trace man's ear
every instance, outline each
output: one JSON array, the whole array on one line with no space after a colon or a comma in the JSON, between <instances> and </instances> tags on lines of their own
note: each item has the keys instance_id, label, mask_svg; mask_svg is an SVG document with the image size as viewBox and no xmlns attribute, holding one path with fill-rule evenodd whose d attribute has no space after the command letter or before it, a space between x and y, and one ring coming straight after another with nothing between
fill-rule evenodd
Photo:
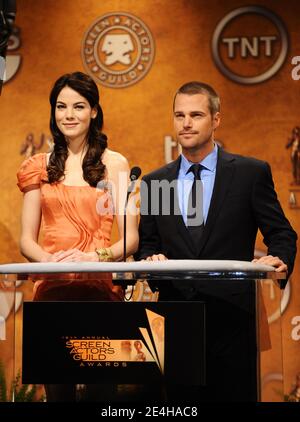
<instances>
[{"instance_id":1,"label":"man's ear","mask_svg":"<svg viewBox=\"0 0 300 422\"><path fill-rule=\"evenodd\" d=\"M220 117L220 112L217 112L213 117L213 126L215 130L220 124L221 116Z\"/></svg>"}]
</instances>

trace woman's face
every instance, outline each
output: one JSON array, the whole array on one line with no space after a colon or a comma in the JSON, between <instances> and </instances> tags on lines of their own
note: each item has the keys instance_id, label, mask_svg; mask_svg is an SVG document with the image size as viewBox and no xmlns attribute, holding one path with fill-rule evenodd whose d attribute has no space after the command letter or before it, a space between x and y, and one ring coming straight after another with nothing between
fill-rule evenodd
<instances>
[{"instance_id":1,"label":"woman's face","mask_svg":"<svg viewBox=\"0 0 300 422\"><path fill-rule=\"evenodd\" d=\"M96 117L97 113L96 109L92 109L86 98L81 96L78 92L67 86L60 91L60 92L57 98L55 112L55 117L57 126L66 138L66 139L71 141L77 139L82 140L86 138L89 128L91 119Z\"/></svg>"}]
</instances>

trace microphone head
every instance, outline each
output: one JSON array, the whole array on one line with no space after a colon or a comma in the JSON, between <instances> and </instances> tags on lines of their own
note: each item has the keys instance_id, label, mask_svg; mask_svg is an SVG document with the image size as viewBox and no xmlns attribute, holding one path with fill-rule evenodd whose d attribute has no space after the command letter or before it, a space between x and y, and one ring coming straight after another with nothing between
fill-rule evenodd
<instances>
[{"instance_id":1,"label":"microphone head","mask_svg":"<svg viewBox=\"0 0 300 422\"><path fill-rule=\"evenodd\" d=\"M130 172L130 176L129 176L131 181L137 180L141 174L141 168L136 166L132 168Z\"/></svg>"}]
</instances>

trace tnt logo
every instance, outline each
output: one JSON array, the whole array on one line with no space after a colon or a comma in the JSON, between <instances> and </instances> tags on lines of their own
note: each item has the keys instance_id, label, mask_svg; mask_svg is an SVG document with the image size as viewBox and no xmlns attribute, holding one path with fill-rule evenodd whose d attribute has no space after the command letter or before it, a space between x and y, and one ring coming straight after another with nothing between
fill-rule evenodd
<instances>
[{"instance_id":1,"label":"tnt logo","mask_svg":"<svg viewBox=\"0 0 300 422\"><path fill-rule=\"evenodd\" d=\"M235 82L243 84L254 84L262 82L273 76L280 68L283 64L286 58L288 49L288 36L284 25L280 18L272 12L262 7L256 6L249 6L236 9L225 16L218 24L213 35L212 46L213 58L218 68L228 78Z\"/></svg>"}]
</instances>

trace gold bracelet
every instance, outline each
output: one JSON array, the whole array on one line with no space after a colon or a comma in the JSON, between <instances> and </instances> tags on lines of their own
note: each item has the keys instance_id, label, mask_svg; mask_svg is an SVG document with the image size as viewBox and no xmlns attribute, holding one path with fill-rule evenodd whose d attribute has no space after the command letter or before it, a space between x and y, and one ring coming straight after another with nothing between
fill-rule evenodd
<instances>
[{"instance_id":1,"label":"gold bracelet","mask_svg":"<svg viewBox=\"0 0 300 422\"><path fill-rule=\"evenodd\" d=\"M114 259L112 252L109 248L103 248L97 249L96 247L95 252L96 252L98 256L99 262L112 262Z\"/></svg>"}]
</instances>

